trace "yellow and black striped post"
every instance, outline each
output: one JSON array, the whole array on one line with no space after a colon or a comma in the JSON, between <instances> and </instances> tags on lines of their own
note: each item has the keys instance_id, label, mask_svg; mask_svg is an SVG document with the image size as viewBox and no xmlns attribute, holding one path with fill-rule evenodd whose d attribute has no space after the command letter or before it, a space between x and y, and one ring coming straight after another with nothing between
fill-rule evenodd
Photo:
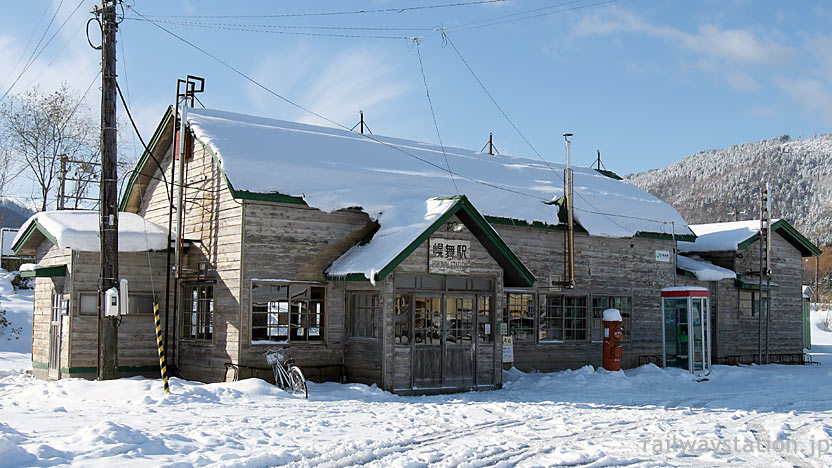
<instances>
[{"instance_id":1,"label":"yellow and black striped post","mask_svg":"<svg viewBox=\"0 0 832 468\"><path fill-rule=\"evenodd\" d=\"M161 322L158 303L154 303L154 313L159 360L161 373L164 387L164 391L166 395L170 392L169 388L168 377L166 366L166 360L161 326Z\"/></svg>"}]
</instances>

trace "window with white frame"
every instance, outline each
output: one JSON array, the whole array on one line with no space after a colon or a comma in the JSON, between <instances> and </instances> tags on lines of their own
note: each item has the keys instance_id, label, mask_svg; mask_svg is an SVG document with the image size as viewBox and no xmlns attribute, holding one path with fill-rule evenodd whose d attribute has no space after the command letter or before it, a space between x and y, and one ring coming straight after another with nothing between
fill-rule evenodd
<instances>
[{"instance_id":1,"label":"window with white frame","mask_svg":"<svg viewBox=\"0 0 832 468\"><path fill-rule=\"evenodd\" d=\"M324 339L324 309L325 287L311 285L265 282L253 282L251 293L252 341L295 342L318 342Z\"/></svg>"},{"instance_id":2,"label":"window with white frame","mask_svg":"<svg viewBox=\"0 0 832 468\"><path fill-rule=\"evenodd\" d=\"M559 296L550 295L546 297L544 305L541 310L539 336L540 341L583 341L587 339L587 297Z\"/></svg>"}]
</instances>

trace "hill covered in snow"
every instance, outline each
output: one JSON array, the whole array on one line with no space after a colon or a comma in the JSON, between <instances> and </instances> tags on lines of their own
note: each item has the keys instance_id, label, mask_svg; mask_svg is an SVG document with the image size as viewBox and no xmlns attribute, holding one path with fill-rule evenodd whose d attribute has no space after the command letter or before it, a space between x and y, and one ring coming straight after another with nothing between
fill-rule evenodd
<instances>
[{"instance_id":1,"label":"hill covered in snow","mask_svg":"<svg viewBox=\"0 0 832 468\"><path fill-rule=\"evenodd\" d=\"M788 136L735 145L724 149L710 150L691 155L664 168L628 175L625 179L672 204L689 223L733 221L736 213L737 219L751 219L759 217L759 192L766 182L770 183L774 217L787 219L811 240L820 239L820 245L832 245L832 135L826 134L806 139L793 139Z\"/></svg>"}]
</instances>

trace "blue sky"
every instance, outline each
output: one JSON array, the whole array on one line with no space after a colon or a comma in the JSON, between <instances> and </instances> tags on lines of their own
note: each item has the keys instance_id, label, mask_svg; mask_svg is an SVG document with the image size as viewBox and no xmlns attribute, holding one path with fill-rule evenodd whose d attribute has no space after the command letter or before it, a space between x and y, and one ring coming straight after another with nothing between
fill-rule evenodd
<instances>
[{"instance_id":1,"label":"blue sky","mask_svg":"<svg viewBox=\"0 0 832 468\"><path fill-rule=\"evenodd\" d=\"M138 16L169 15L163 21L211 23L209 27L164 23L160 25L214 54L277 93L346 126L356 124L361 109L374 133L432 142L437 140L418 60L421 56L442 140L446 145L480 149L491 131L501 153L536 157L483 91L452 48L433 27L446 27L447 35L489 91L538 152L549 160L564 160L563 132L573 132L573 162L588 166L600 149L606 167L622 174L665 166L691 153L785 134L807 137L827 132L832 120L832 5L819 1L784 2L739 0L621 0L593 6L603 0L552 1L518 0L454 7L347 15L274 17L268 15L386 9L450 3L454 0L254 2L128 0L127 19L119 27L119 82L129 90L131 108L147 140L168 104L172 102L176 79L191 74L206 77L206 91L200 98L209 107L319 124L318 118L289 105ZM88 46L84 28L94 1L84 1L73 16L78 0L5 2L6 13L0 17L0 82L4 93L21 68L13 68L21 56L28 57L53 12L59 11L47 37L64 21L68 22L15 86L13 94L37 84L48 91L64 81L83 92L98 72L99 54ZM421 37L419 47L407 39L354 38L250 32L223 28L315 33ZM89 109L96 115L99 104L96 83L88 96ZM244 18L183 18L187 15L251 15ZM348 28L397 28L385 30L285 28L294 26ZM133 139L125 134L125 150L134 151Z\"/></svg>"}]
</instances>

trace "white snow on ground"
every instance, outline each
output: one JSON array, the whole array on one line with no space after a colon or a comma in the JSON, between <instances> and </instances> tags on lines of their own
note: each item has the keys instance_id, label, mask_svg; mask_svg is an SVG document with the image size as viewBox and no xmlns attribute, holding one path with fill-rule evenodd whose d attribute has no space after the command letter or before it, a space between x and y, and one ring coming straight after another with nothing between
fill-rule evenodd
<instances>
[{"instance_id":1,"label":"white snow on ground","mask_svg":"<svg viewBox=\"0 0 832 468\"><path fill-rule=\"evenodd\" d=\"M17 244L20 239L25 235L29 226L33 223L37 222L54 237L60 248L71 248L75 250L97 252L100 248L100 215L98 211L66 210L68 211L47 211L35 213L22 225L14 239L13 244ZM119 251L135 251L160 250L165 248L167 241L167 230L161 226L146 220L140 216L133 213L120 212L118 223L118 237Z\"/></svg>"},{"instance_id":2,"label":"white snow on ground","mask_svg":"<svg viewBox=\"0 0 832 468\"><path fill-rule=\"evenodd\" d=\"M37 381L21 371L29 362L8 360L9 353L0 354L0 467L23 466L320 466L335 467L365 464L378 467L585 466L829 466L832 462L832 335L825 327L826 310L813 313L814 352L824 366L716 366L708 381L698 382L679 369L664 370L650 365L622 372L607 372L586 368L550 374L527 374L514 370L505 373L506 384L503 390L428 397L400 397L364 385L312 384L309 401L287 394L260 380L215 384L203 384L172 379L172 395L163 398L160 380L139 378L100 382L71 379L54 382Z\"/></svg>"}]
</instances>

